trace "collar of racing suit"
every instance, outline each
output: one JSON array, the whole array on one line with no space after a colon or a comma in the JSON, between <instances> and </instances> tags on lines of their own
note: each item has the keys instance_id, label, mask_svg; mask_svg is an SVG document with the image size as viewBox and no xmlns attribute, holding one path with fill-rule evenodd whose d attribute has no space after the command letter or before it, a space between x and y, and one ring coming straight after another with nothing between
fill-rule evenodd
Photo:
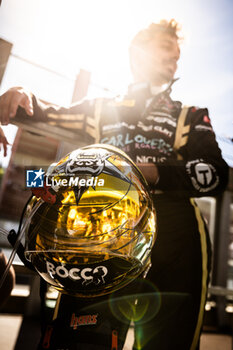
<instances>
[{"instance_id":1,"label":"collar of racing suit","mask_svg":"<svg viewBox=\"0 0 233 350\"><path fill-rule=\"evenodd\" d=\"M136 97L140 96L140 98L147 99L151 98L156 95L166 93L164 94L170 95L172 86L179 78L175 78L177 79L172 79L168 84L160 86L153 86L149 83L145 82L140 82L131 84L128 89L128 95L132 97Z\"/></svg>"},{"instance_id":2,"label":"collar of racing suit","mask_svg":"<svg viewBox=\"0 0 233 350\"><path fill-rule=\"evenodd\" d=\"M170 96L172 85L180 78L176 78L171 81L166 87L162 86L161 88L157 87L151 88L151 85L148 83L144 83L142 82L133 84L129 86L128 94L128 98L131 98L137 101L144 106L144 108L143 106L144 111L141 116L141 118L143 118L150 113L150 112L154 107L159 100L161 96L169 103L173 103Z\"/></svg>"}]
</instances>

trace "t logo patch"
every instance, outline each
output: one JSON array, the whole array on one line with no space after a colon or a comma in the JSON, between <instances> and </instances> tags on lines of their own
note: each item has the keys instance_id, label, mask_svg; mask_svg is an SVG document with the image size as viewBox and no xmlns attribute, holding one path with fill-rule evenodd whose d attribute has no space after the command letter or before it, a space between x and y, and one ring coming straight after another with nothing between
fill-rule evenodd
<instances>
[{"instance_id":1,"label":"t logo patch","mask_svg":"<svg viewBox=\"0 0 233 350\"><path fill-rule=\"evenodd\" d=\"M216 188L219 183L219 177L217 174L216 170L212 164L206 163L205 163L203 159L198 159L190 161L186 164L186 170L191 180L193 187L200 192L203 193L210 191Z\"/></svg>"},{"instance_id":2,"label":"t logo patch","mask_svg":"<svg viewBox=\"0 0 233 350\"><path fill-rule=\"evenodd\" d=\"M197 165L196 163L195 169L197 181L203 186L208 186L212 180L212 172L208 164L204 163L198 163Z\"/></svg>"}]
</instances>

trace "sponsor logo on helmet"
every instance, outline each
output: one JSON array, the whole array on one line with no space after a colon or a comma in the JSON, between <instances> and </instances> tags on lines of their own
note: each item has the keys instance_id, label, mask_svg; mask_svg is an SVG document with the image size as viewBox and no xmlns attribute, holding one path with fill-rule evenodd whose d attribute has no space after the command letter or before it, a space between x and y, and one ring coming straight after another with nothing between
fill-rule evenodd
<instances>
[{"instance_id":1,"label":"sponsor logo on helmet","mask_svg":"<svg viewBox=\"0 0 233 350\"><path fill-rule=\"evenodd\" d=\"M109 151L97 148L97 149L76 150L71 153L68 161L66 164L65 173L69 175L76 173L86 175L90 175L96 177L100 174L104 174L111 175L129 183L131 181L109 160L113 154Z\"/></svg>"},{"instance_id":2,"label":"sponsor logo on helmet","mask_svg":"<svg viewBox=\"0 0 233 350\"><path fill-rule=\"evenodd\" d=\"M69 173L80 173L96 175L100 174L103 170L105 163L106 155L104 156L97 153L95 154L91 154L86 152L82 152L80 153L74 154L68 162L66 166L66 172Z\"/></svg>"},{"instance_id":3,"label":"sponsor logo on helmet","mask_svg":"<svg viewBox=\"0 0 233 350\"><path fill-rule=\"evenodd\" d=\"M97 323L97 314L90 315L84 315L76 316L74 312L71 317L70 326L72 328L75 330L79 326L96 325Z\"/></svg>"},{"instance_id":4,"label":"sponsor logo on helmet","mask_svg":"<svg viewBox=\"0 0 233 350\"><path fill-rule=\"evenodd\" d=\"M52 263L47 261L46 263L47 271L50 275L50 276L54 277L57 276L61 278L69 278L74 281L81 281L83 286L90 285L88 284L94 283L95 285L104 284L105 284L105 282L104 278L108 273L108 269L104 266L98 266L94 268L87 267L80 269L76 267L70 269L69 270L67 266L63 265L58 265L56 266Z\"/></svg>"}]
</instances>

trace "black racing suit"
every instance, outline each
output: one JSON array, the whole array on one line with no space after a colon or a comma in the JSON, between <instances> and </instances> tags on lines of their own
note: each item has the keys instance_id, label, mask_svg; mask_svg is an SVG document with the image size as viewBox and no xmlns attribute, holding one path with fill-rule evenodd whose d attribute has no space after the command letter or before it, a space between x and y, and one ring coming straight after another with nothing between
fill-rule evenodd
<instances>
[{"instance_id":1,"label":"black racing suit","mask_svg":"<svg viewBox=\"0 0 233 350\"><path fill-rule=\"evenodd\" d=\"M181 103L172 101L169 95L169 89L152 97L146 84L130 86L128 95L122 99L99 99L92 101L84 101L69 108L44 107L33 97L35 119L77 131L86 137L86 143L104 143L113 145L122 149L137 163L154 163L158 167L159 181L155 184L151 184L151 191L157 213L158 229L158 237L152 252L152 266L144 283L138 280L142 297L137 300L139 309L148 296L148 311L134 320L135 330L135 349L182 350L197 348L202 324L210 266L210 245L207 230L193 197L214 196L224 190L228 179L228 168L222 157L209 119L207 110L194 107L183 109ZM153 295L160 295L159 302L155 303Z\"/></svg>"}]
</instances>

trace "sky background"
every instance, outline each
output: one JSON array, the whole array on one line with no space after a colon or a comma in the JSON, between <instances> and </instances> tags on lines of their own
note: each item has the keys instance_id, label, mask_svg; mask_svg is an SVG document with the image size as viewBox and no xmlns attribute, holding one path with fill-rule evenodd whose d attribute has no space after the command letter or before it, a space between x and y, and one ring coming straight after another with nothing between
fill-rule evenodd
<instances>
[{"instance_id":1,"label":"sky background","mask_svg":"<svg viewBox=\"0 0 233 350\"><path fill-rule=\"evenodd\" d=\"M89 70L91 74L91 85L89 91L89 97L102 96L107 93L101 88L109 88L109 94L124 93L127 86L132 81L128 60L128 46L135 33L146 26L163 18L169 19L174 18L182 25L182 35L184 39L181 48L181 56L176 76L181 79L173 86L172 98L181 100L185 104L208 107L213 126L224 155L229 164L233 165L233 149L232 142L225 139L233 139L233 119L232 115L233 105L233 24L232 20L233 8L233 0L166 0L161 1L151 0L62 0L3 0L0 9L0 37L13 43L12 53L0 89L0 93L5 92L11 86L26 86L39 97L53 103L68 106L71 101L75 78L81 68ZM12 142L16 128L8 126L3 128ZM23 60L28 60L60 74L55 74L27 63Z\"/></svg>"}]
</instances>

